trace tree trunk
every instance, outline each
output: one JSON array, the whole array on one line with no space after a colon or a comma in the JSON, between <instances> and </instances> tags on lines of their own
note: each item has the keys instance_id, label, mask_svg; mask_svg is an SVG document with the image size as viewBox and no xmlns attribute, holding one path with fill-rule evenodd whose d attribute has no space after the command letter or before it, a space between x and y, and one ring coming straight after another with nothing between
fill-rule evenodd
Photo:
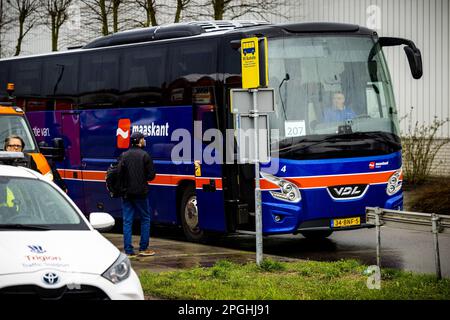
<instances>
[{"instance_id":1,"label":"tree trunk","mask_svg":"<svg viewBox=\"0 0 450 320\"><path fill-rule=\"evenodd\" d=\"M177 5L175 17L174 22L177 23L180 21L181 14L183 3L182 5L182 0L177 0Z\"/></svg>"},{"instance_id":2,"label":"tree trunk","mask_svg":"<svg viewBox=\"0 0 450 320\"><path fill-rule=\"evenodd\" d=\"M106 6L105 0L100 0L99 2L101 14L102 31L102 35L106 36L107 35L109 34L108 21Z\"/></svg>"},{"instance_id":3,"label":"tree trunk","mask_svg":"<svg viewBox=\"0 0 450 320\"><path fill-rule=\"evenodd\" d=\"M118 32L118 20L120 1L115 1L117 0L113 1L113 31L114 33Z\"/></svg>"},{"instance_id":4,"label":"tree trunk","mask_svg":"<svg viewBox=\"0 0 450 320\"><path fill-rule=\"evenodd\" d=\"M158 24L156 18L156 9L154 6L153 0L148 0L148 8L147 17L147 21L149 24L151 20L151 26L157 26ZM150 24L147 25L150 26Z\"/></svg>"},{"instance_id":5,"label":"tree trunk","mask_svg":"<svg viewBox=\"0 0 450 320\"><path fill-rule=\"evenodd\" d=\"M25 20L22 16L20 17L19 18L19 35L17 41L16 50L14 55L17 56L20 54L21 50L21 45L23 40L24 34L23 36L24 30L23 31L24 27Z\"/></svg>"},{"instance_id":6,"label":"tree trunk","mask_svg":"<svg viewBox=\"0 0 450 320\"><path fill-rule=\"evenodd\" d=\"M57 28L56 17L53 13L51 16L51 27L52 45L52 51L56 51L58 50L57 46L58 40L58 33Z\"/></svg>"},{"instance_id":7,"label":"tree trunk","mask_svg":"<svg viewBox=\"0 0 450 320\"><path fill-rule=\"evenodd\" d=\"M214 15L214 19L217 20L223 20L223 17L225 9L225 0L215 0L213 1Z\"/></svg>"}]
</instances>

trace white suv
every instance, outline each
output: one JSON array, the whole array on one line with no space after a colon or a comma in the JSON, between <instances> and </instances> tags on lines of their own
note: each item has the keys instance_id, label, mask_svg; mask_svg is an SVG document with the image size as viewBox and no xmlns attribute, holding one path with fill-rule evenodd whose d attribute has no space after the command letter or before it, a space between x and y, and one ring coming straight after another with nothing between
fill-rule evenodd
<instances>
[{"instance_id":1,"label":"white suv","mask_svg":"<svg viewBox=\"0 0 450 320\"><path fill-rule=\"evenodd\" d=\"M23 298L55 299L143 299L143 292L140 282L127 257L123 254L97 231L114 226L114 219L108 214L99 212L90 214L89 222L71 199L54 184L45 180L41 174L25 168L0 165L0 299L11 297Z\"/></svg>"}]
</instances>

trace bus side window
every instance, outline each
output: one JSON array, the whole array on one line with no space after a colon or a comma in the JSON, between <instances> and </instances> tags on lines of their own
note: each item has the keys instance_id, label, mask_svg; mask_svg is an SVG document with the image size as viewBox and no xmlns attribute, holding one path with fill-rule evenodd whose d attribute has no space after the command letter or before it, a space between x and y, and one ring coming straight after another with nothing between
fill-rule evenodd
<instances>
[{"instance_id":1,"label":"bus side window","mask_svg":"<svg viewBox=\"0 0 450 320\"><path fill-rule=\"evenodd\" d=\"M216 68L216 61L217 49L215 43L203 43L193 42L188 44L177 47L177 51L176 51L172 66L172 75L175 79L181 76L196 75L196 74L207 75L214 73Z\"/></svg>"},{"instance_id":2,"label":"bus side window","mask_svg":"<svg viewBox=\"0 0 450 320\"><path fill-rule=\"evenodd\" d=\"M86 53L81 55L81 74L79 78L79 89L80 99L79 103L81 108L88 108L92 107L97 108L108 108L116 104L118 100L119 88L119 71L120 55L121 51L117 50L105 52Z\"/></svg>"},{"instance_id":3,"label":"bus side window","mask_svg":"<svg viewBox=\"0 0 450 320\"><path fill-rule=\"evenodd\" d=\"M188 43L178 44L170 51L173 52L172 59L169 64L171 68L169 91L170 104L175 105L188 104L192 104L192 88L198 80L204 77L209 77L215 80L217 67L217 43L212 40L207 41L192 41Z\"/></svg>"},{"instance_id":4,"label":"bus side window","mask_svg":"<svg viewBox=\"0 0 450 320\"><path fill-rule=\"evenodd\" d=\"M76 96L78 81L78 64L79 58L78 54L73 54L54 58L55 59L49 59L44 62L43 75L43 96L50 97L72 97Z\"/></svg>"},{"instance_id":5,"label":"bus side window","mask_svg":"<svg viewBox=\"0 0 450 320\"><path fill-rule=\"evenodd\" d=\"M33 58L33 59L22 61L15 61L11 62L11 70L15 70L15 72L11 73L9 82L15 83L15 96L33 96L37 97L41 96L41 85L42 83L41 78L42 66L42 62L41 58Z\"/></svg>"},{"instance_id":6,"label":"bus side window","mask_svg":"<svg viewBox=\"0 0 450 320\"><path fill-rule=\"evenodd\" d=\"M121 93L121 107L135 107L141 105L161 105L164 92L164 88L166 81L166 71L167 49L162 47L158 47L154 46L147 46L127 49L121 65L120 76L121 81L120 85Z\"/></svg>"},{"instance_id":7,"label":"bus side window","mask_svg":"<svg viewBox=\"0 0 450 320\"><path fill-rule=\"evenodd\" d=\"M7 84L9 81L8 76L9 66L8 62L2 61L4 62L0 62L0 101L5 100L6 100L7 96L8 96L6 91L7 85Z\"/></svg>"}]
</instances>

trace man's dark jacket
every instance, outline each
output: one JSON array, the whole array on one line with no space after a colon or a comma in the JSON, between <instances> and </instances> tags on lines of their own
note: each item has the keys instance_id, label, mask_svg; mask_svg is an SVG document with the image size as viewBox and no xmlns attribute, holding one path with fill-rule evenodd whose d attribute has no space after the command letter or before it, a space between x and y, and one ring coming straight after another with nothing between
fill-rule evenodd
<instances>
[{"instance_id":1,"label":"man's dark jacket","mask_svg":"<svg viewBox=\"0 0 450 320\"><path fill-rule=\"evenodd\" d=\"M153 160L149 154L141 148L133 146L119 157L120 175L122 184L123 192L125 198L146 198L148 191L148 181L154 180L155 174Z\"/></svg>"}]
</instances>

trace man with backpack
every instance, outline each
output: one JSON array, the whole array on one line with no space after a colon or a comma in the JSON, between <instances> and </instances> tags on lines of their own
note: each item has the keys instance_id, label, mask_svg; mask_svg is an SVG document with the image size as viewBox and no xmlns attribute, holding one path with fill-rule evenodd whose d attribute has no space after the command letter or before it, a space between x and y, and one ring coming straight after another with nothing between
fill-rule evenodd
<instances>
[{"instance_id":1,"label":"man with backpack","mask_svg":"<svg viewBox=\"0 0 450 320\"><path fill-rule=\"evenodd\" d=\"M146 145L145 136L141 133L135 131L130 138L131 148L122 154L119 158L117 170L118 169L122 201L123 219L124 246L125 252L128 256L132 257L136 256L132 243L132 227L135 216L139 216L141 225L141 233L139 249L139 256L151 256L155 254L155 251L148 249L150 234L150 208L148 200L148 181L154 180L155 174L153 161L150 155L143 149Z\"/></svg>"}]
</instances>

